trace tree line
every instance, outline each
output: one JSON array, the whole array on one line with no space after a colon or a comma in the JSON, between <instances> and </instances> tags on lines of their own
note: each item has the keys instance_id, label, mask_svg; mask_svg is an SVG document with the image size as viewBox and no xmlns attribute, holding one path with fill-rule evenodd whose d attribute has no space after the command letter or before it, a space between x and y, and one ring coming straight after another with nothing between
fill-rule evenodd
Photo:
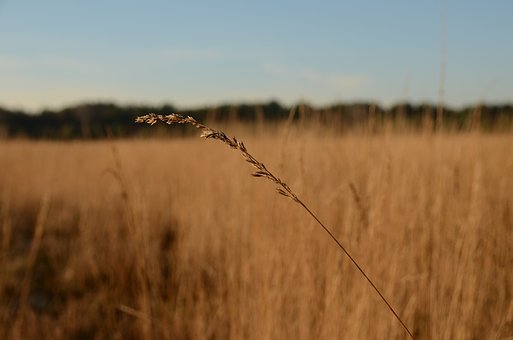
<instances>
[{"instance_id":1,"label":"tree line","mask_svg":"<svg viewBox=\"0 0 513 340\"><path fill-rule=\"evenodd\" d=\"M0 109L0 138L59 139L98 139L108 137L125 137L186 134L192 132L185 127L178 129L152 129L134 124L135 117L151 112L159 114L179 113L192 116L201 122L216 123L236 122L256 125L261 123L293 121L312 122L329 125L341 132L357 129L365 129L371 133L381 131L386 128L406 128L410 129L435 130L439 128L449 129L455 131L474 129L486 131L510 131L513 124L513 105L482 105L458 109L444 108L443 121L437 121L436 106L427 104L415 105L406 103L398 104L386 109L372 103L337 104L323 107L315 107L304 103L288 107L274 101L265 103L224 105L187 110L177 108L171 105L153 106L123 106L110 103L92 103L73 106L58 110L45 110L36 114L15 110Z\"/></svg>"}]
</instances>

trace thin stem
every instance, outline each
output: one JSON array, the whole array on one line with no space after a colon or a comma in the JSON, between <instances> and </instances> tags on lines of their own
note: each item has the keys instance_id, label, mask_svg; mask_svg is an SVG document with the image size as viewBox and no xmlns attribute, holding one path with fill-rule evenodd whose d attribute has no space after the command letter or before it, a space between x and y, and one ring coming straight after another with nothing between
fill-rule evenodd
<instances>
[{"instance_id":1,"label":"thin stem","mask_svg":"<svg viewBox=\"0 0 513 340\"><path fill-rule=\"evenodd\" d=\"M320 220L299 198L297 201L316 221L332 239L351 261L365 278L372 287L377 293L406 331L410 337L410 338L415 339L413 335L394 309L381 292L360 266L357 262L340 242L324 224Z\"/></svg>"}]
</instances>

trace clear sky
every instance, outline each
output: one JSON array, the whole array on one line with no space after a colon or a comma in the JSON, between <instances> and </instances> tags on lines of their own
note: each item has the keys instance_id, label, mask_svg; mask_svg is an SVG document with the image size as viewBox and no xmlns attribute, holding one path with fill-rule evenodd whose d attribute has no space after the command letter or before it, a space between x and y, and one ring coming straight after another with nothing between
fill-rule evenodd
<instances>
[{"instance_id":1,"label":"clear sky","mask_svg":"<svg viewBox=\"0 0 513 340\"><path fill-rule=\"evenodd\" d=\"M171 104L188 107L229 102L247 102L276 99L287 105L302 99L318 105L344 101L372 100L386 105L405 100L416 102L437 102L439 87L441 36L441 8L444 6L446 50L445 98L448 104L459 106L481 102L513 102L513 0L445 0L445 6L439 1L390 0L334 1L238 1L218 0L214 1L48 0L0 0L0 106L33 110L56 108L88 101L113 101L120 104Z\"/></svg>"}]
</instances>

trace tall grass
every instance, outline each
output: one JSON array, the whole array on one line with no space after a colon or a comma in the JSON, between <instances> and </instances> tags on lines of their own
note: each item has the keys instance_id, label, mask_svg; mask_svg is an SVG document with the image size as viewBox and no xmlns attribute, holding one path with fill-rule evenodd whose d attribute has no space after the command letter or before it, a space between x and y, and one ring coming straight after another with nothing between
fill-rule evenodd
<instances>
[{"instance_id":1,"label":"tall grass","mask_svg":"<svg viewBox=\"0 0 513 340\"><path fill-rule=\"evenodd\" d=\"M366 283L300 208L273 194L265 184L247 180L246 168L237 155L216 144L194 139L115 141L116 157L109 142L62 143L13 141L0 143L0 245L0 338L9 338L17 318L24 320L18 336L27 339L109 338L272 339L294 338L303 339L405 339L405 335L375 294L371 294ZM322 217L381 289L417 339L502 339L513 335L512 268L513 258L513 160L509 156L513 142L512 135L455 134L451 135L398 134L327 136L292 128L283 153L280 149L282 138L273 134L250 135L245 139L256 158L265 160L270 169L279 169L294 192ZM30 271L30 285L27 297L22 299L22 283ZM47 209L43 232L34 239L42 214ZM42 203L42 197L52 197L46 209ZM31 250L39 238L38 252ZM122 174L123 182L111 174Z\"/></svg>"}]
</instances>

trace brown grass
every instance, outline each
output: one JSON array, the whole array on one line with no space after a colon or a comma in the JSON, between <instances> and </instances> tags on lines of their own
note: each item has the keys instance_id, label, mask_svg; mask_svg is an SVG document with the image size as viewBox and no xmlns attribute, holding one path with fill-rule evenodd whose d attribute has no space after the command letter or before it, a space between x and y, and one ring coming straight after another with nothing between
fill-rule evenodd
<instances>
[{"instance_id":1,"label":"brown grass","mask_svg":"<svg viewBox=\"0 0 513 340\"><path fill-rule=\"evenodd\" d=\"M270 191L267 185L247 179L247 169L237 154L226 152L224 146L195 139L114 142L118 157L107 142L54 143L13 141L0 143L0 245L0 339L12 335L12 327L21 317L24 325L17 336L26 339L110 338L271 339L297 338L302 339L405 339L405 334L358 273L303 212ZM499 339L513 336L513 250L513 160L510 156L513 140L511 135L398 135L327 137L292 129L285 153L280 151L281 136L265 135L245 137L253 152L272 169L282 163L284 179L313 210L318 212L381 288L418 339ZM24 308L22 283L30 271L30 287ZM34 239L43 211L48 208L43 233ZM46 208L43 204L45 196L52 198ZM33 250L35 242L40 242L37 253Z\"/></svg>"}]
</instances>

